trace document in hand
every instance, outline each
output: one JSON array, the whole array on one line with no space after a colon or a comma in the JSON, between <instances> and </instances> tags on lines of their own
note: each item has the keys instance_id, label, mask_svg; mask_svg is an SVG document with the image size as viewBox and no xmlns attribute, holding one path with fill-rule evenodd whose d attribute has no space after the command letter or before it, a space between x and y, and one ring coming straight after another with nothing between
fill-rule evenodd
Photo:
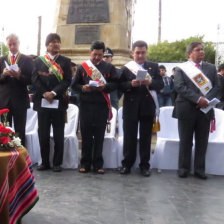
<instances>
[{"instance_id":1,"label":"document in hand","mask_svg":"<svg viewBox=\"0 0 224 224\"><path fill-rule=\"evenodd\" d=\"M51 103L45 99L43 98L42 97L41 106L41 107L45 108L58 109L59 101L60 100L53 100L53 102Z\"/></svg>"},{"instance_id":2,"label":"document in hand","mask_svg":"<svg viewBox=\"0 0 224 224\"><path fill-rule=\"evenodd\" d=\"M19 70L18 64L11 65L7 65L9 64L5 61L6 68L10 71L14 70L14 71L18 72Z\"/></svg>"},{"instance_id":3,"label":"document in hand","mask_svg":"<svg viewBox=\"0 0 224 224\"><path fill-rule=\"evenodd\" d=\"M89 83L89 85L95 87L99 87L99 82L98 81L90 80Z\"/></svg>"},{"instance_id":4,"label":"document in hand","mask_svg":"<svg viewBox=\"0 0 224 224\"><path fill-rule=\"evenodd\" d=\"M138 70L136 77L136 80L142 81L145 80L147 74L147 70Z\"/></svg>"},{"instance_id":5,"label":"document in hand","mask_svg":"<svg viewBox=\"0 0 224 224\"><path fill-rule=\"evenodd\" d=\"M208 106L205 108L201 108L200 110L204 113L206 113L204 114L208 113L208 111L215 107L220 101L219 99L215 98L212 99L212 100L208 102Z\"/></svg>"}]
</instances>

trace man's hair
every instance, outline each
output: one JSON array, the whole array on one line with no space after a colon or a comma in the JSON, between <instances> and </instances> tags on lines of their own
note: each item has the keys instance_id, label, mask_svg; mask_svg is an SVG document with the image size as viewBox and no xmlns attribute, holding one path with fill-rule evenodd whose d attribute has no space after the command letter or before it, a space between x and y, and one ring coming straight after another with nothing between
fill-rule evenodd
<instances>
[{"instance_id":1,"label":"man's hair","mask_svg":"<svg viewBox=\"0 0 224 224\"><path fill-rule=\"evenodd\" d=\"M13 34L9 34L6 38L6 42L7 41L10 39L15 38L16 39L18 43L20 43L19 38L16 34L12 33Z\"/></svg>"},{"instance_id":2,"label":"man's hair","mask_svg":"<svg viewBox=\"0 0 224 224\"><path fill-rule=\"evenodd\" d=\"M104 53L105 49L105 45L104 42L100 41L94 41L91 45L91 49L90 47L91 51L96 50L101 50L102 49Z\"/></svg>"},{"instance_id":3,"label":"man's hair","mask_svg":"<svg viewBox=\"0 0 224 224\"><path fill-rule=\"evenodd\" d=\"M159 68L159 69L163 69L166 70L166 67L164 65L160 65Z\"/></svg>"},{"instance_id":4,"label":"man's hair","mask_svg":"<svg viewBox=\"0 0 224 224\"><path fill-rule=\"evenodd\" d=\"M186 49L187 54L191 53L194 49L195 48L199 45L202 45L200 46L204 47L202 43L200 42L195 41L197 42L193 42L188 45Z\"/></svg>"},{"instance_id":5,"label":"man's hair","mask_svg":"<svg viewBox=\"0 0 224 224\"><path fill-rule=\"evenodd\" d=\"M224 69L224 64L220 64L222 65L219 65L218 69L218 73L219 72Z\"/></svg>"},{"instance_id":6,"label":"man's hair","mask_svg":"<svg viewBox=\"0 0 224 224\"><path fill-rule=\"evenodd\" d=\"M49 44L51 42L54 40L58 40L61 44L61 39L59 35L56 33L52 33L48 34L48 36L46 38L45 44L46 48Z\"/></svg>"},{"instance_id":7,"label":"man's hair","mask_svg":"<svg viewBox=\"0 0 224 224\"><path fill-rule=\"evenodd\" d=\"M133 50L137 47L146 47L147 50L148 48L148 46L146 42L141 40L134 42L132 46L132 50Z\"/></svg>"}]
</instances>

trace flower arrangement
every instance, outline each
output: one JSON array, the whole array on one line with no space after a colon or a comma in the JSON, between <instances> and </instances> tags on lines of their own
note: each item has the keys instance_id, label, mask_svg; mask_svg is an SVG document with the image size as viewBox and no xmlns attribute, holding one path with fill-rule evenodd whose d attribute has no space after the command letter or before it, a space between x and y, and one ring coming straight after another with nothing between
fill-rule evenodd
<instances>
[{"instance_id":1,"label":"flower arrangement","mask_svg":"<svg viewBox=\"0 0 224 224\"><path fill-rule=\"evenodd\" d=\"M12 129L11 127L7 127L9 126L7 120L7 113L10 111L7 109L3 109L1 110L0 111L0 116L2 116L2 123L0 123L0 149L5 150L12 149L20 147L22 147L21 142L21 140Z\"/></svg>"}]
</instances>

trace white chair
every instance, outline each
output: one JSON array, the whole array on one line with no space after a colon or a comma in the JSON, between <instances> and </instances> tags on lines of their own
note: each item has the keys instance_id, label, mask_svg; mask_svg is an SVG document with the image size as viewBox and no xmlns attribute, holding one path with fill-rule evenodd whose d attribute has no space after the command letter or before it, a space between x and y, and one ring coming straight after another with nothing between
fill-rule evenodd
<instances>
[{"instance_id":1,"label":"white chair","mask_svg":"<svg viewBox=\"0 0 224 224\"><path fill-rule=\"evenodd\" d=\"M179 146L178 123L177 119L173 118L172 119L173 106L168 106L164 107L160 107L160 114L159 118L161 129L157 134L157 141L154 153L151 164L153 169L154 168L162 169L177 170L178 168Z\"/></svg>"},{"instance_id":2,"label":"white chair","mask_svg":"<svg viewBox=\"0 0 224 224\"><path fill-rule=\"evenodd\" d=\"M118 111L118 131L117 148L118 165L118 167L121 167L122 165L121 163L124 157L123 156L123 141L124 137L123 128L123 107L120 107ZM133 167L135 168L139 167L140 160L139 151L139 142L137 142L137 154L135 163ZM137 138L139 141L139 128L138 126L138 131Z\"/></svg>"},{"instance_id":3,"label":"white chair","mask_svg":"<svg viewBox=\"0 0 224 224\"><path fill-rule=\"evenodd\" d=\"M67 110L67 118L68 122L65 124L64 135L64 150L62 168L68 168L73 169L78 168L78 142L77 133L76 135L78 124L79 110L77 106L72 104L69 104L69 106ZM54 147L53 133L53 129L51 127L50 142L50 165L52 166L53 161Z\"/></svg>"},{"instance_id":4,"label":"white chair","mask_svg":"<svg viewBox=\"0 0 224 224\"><path fill-rule=\"evenodd\" d=\"M39 163L41 160L40 147L39 143L38 130L38 125L37 112L33 110L33 103L31 103L31 107L28 109L27 110L26 129L25 138L26 143L26 147L30 156L32 163L32 164Z\"/></svg>"},{"instance_id":5,"label":"white chair","mask_svg":"<svg viewBox=\"0 0 224 224\"><path fill-rule=\"evenodd\" d=\"M206 156L206 169L205 171L207 174L224 175L224 111L220 109L215 108L216 130L212 133L210 133L209 138Z\"/></svg>"},{"instance_id":6,"label":"white chair","mask_svg":"<svg viewBox=\"0 0 224 224\"><path fill-rule=\"evenodd\" d=\"M110 132L108 133L106 129L104 138L103 149L104 168L117 168L118 166L117 155L117 151L116 132L117 114L117 110L114 108L112 108L113 117L110 122L111 123Z\"/></svg>"}]
</instances>

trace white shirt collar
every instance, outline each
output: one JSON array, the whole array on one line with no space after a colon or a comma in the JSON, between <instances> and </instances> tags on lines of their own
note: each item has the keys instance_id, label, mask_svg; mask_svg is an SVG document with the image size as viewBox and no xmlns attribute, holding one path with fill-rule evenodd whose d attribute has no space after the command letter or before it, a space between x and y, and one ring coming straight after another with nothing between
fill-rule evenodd
<instances>
[{"instance_id":1,"label":"white shirt collar","mask_svg":"<svg viewBox=\"0 0 224 224\"><path fill-rule=\"evenodd\" d=\"M196 63L190 60L189 61L195 66L196 64L200 64L201 67L202 65L202 60L200 63Z\"/></svg>"},{"instance_id":2,"label":"white shirt collar","mask_svg":"<svg viewBox=\"0 0 224 224\"><path fill-rule=\"evenodd\" d=\"M11 57L12 56L14 55L15 57L16 58L19 52L15 53L17 54L11 54L13 53L9 52Z\"/></svg>"},{"instance_id":3,"label":"white shirt collar","mask_svg":"<svg viewBox=\"0 0 224 224\"><path fill-rule=\"evenodd\" d=\"M53 61L57 55L58 54L54 55L51 55L51 54L47 52L47 54Z\"/></svg>"}]
</instances>

